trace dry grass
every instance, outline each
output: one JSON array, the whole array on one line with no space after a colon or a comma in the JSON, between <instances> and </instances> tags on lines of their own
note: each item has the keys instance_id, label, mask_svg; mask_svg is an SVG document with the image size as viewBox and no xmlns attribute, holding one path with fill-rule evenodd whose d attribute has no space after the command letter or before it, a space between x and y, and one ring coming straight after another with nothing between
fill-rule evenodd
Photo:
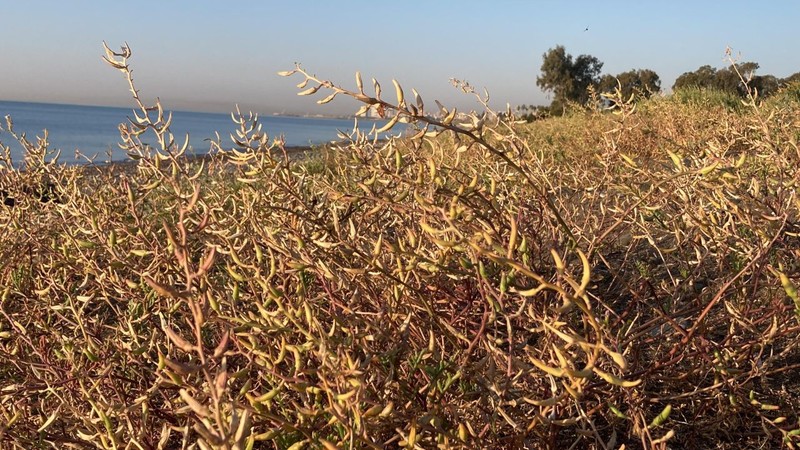
<instances>
[{"instance_id":1,"label":"dry grass","mask_svg":"<svg viewBox=\"0 0 800 450\"><path fill-rule=\"evenodd\" d=\"M733 448L798 447L800 301L795 287L800 271L798 104L795 92L732 109L724 104L656 98L634 106L619 99L615 112L578 111L562 118L523 124L492 113L462 121L448 110L441 120L427 115L421 98L407 99L398 84L392 103L364 91L360 76L354 92L296 70L308 87L353 97L424 126L416 137L379 142L360 134L310 160L292 161L258 129L256 117L241 115L233 149L213 143L211 159L186 161L160 107L147 108L135 93L138 120L122 127L123 143L139 161L135 172L66 167L48 161L45 142L27 143L27 164L15 169L7 155L0 174L0 187L16 197L15 207L0 207L0 443L3 448L470 448ZM62 203L42 201L21 188L53 184ZM130 83L129 50L106 55ZM143 132L159 143L151 150L141 143Z\"/></svg>"}]
</instances>

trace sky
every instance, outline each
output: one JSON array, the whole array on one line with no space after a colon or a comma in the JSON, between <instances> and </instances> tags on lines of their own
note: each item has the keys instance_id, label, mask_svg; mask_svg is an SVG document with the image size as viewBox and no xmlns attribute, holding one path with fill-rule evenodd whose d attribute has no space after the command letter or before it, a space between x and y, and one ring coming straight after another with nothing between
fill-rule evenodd
<instances>
[{"instance_id":1,"label":"sky","mask_svg":"<svg viewBox=\"0 0 800 450\"><path fill-rule=\"evenodd\" d=\"M797 0L759 3L748 1L582 1L462 0L344 1L180 1L176 0L94 1L0 0L0 100L8 100L114 106L133 106L123 75L101 61L103 40L114 50L127 41L134 53L130 61L137 87L146 103L158 97L168 109L228 112L236 107L261 113L320 114L346 114L355 112L357 104L339 98L324 106L314 102L323 96L297 97L299 77L283 78L275 73L293 68L297 61L308 71L349 89L355 89L354 73L359 70L367 85L374 76L390 95L393 77L408 91L415 87L429 106L435 99L462 110L481 109L475 99L452 87L451 78L467 81L479 90L487 89L493 109L524 104L547 104L551 99L535 85L544 52L560 44L572 55L590 54L604 63L603 73L615 74L635 68L656 70L667 90L681 73L706 65L723 68L727 46L744 61L755 61L762 65L758 73L784 77L799 71L800 4Z\"/></svg>"}]
</instances>

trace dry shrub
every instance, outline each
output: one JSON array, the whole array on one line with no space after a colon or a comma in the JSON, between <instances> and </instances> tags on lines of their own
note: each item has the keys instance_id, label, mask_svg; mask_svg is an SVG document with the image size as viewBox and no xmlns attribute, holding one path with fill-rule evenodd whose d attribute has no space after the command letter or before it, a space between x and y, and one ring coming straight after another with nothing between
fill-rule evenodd
<instances>
[{"instance_id":1,"label":"dry shrub","mask_svg":"<svg viewBox=\"0 0 800 450\"><path fill-rule=\"evenodd\" d=\"M384 112L392 125L404 118L417 125L411 136L383 141L357 132L309 159L295 160L259 130L257 116L238 114L232 148L214 141L209 158L189 159L169 130L170 116L158 105L146 107L135 90L126 47L105 57L127 77L136 105L134 121L120 126L122 143L137 164L119 167L66 167L49 158L46 138L33 144L12 133L27 150L27 165L14 166L6 149L0 184L15 206L0 208L0 286L0 438L3 448L388 448L627 448L797 446L800 301L795 286L798 276L798 103L764 104L752 97L744 112L655 98L635 106L617 97L614 112L590 111L524 125L509 114L460 115L444 108L430 115L420 95L409 98L395 81L393 101L385 101L377 81L367 90L358 74L354 91L314 77L299 67L282 75L301 75L301 94L347 95ZM59 200L47 202L20 186L47 186ZM466 93L475 93L467 83L456 82Z\"/></svg>"}]
</instances>

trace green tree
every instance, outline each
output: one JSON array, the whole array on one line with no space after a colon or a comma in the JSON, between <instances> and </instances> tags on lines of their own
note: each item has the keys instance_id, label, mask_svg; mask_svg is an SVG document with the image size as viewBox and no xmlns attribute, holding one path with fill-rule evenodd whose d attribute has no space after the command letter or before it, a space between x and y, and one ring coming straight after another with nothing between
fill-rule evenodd
<instances>
[{"instance_id":1,"label":"green tree","mask_svg":"<svg viewBox=\"0 0 800 450\"><path fill-rule=\"evenodd\" d=\"M693 72L687 72L678 77L673 86L673 90L689 87L716 89L743 97L748 94L748 87L757 89L760 96L767 96L777 91L779 84L778 79L771 75L755 75L760 66L757 62L742 62L732 66L717 70L708 65L702 66Z\"/></svg>"},{"instance_id":2,"label":"green tree","mask_svg":"<svg viewBox=\"0 0 800 450\"><path fill-rule=\"evenodd\" d=\"M759 97L767 97L777 92L781 85L781 80L772 75L764 75L762 76L754 76L748 84L753 89L757 90Z\"/></svg>"},{"instance_id":3,"label":"green tree","mask_svg":"<svg viewBox=\"0 0 800 450\"><path fill-rule=\"evenodd\" d=\"M572 55L568 54L563 46L558 46L543 53L543 63L541 67L541 73L537 78L537 85L545 91L553 92L554 96L551 109L562 108L569 100L583 104L589 99L588 90L589 86L597 87L600 80L600 72L604 64L592 55L581 55L573 59Z\"/></svg>"},{"instance_id":4,"label":"green tree","mask_svg":"<svg viewBox=\"0 0 800 450\"><path fill-rule=\"evenodd\" d=\"M614 92L617 87L621 88L623 98L627 100L633 95L640 98L648 98L661 90L661 83L660 78L657 73L649 69L638 69L626 71L615 76L605 75L601 78L599 85L599 92L604 93Z\"/></svg>"},{"instance_id":5,"label":"green tree","mask_svg":"<svg viewBox=\"0 0 800 450\"><path fill-rule=\"evenodd\" d=\"M679 76L673 85L673 90L689 87L706 88L714 88L716 83L716 69L709 65L705 65L692 72L686 72Z\"/></svg>"},{"instance_id":6,"label":"green tree","mask_svg":"<svg viewBox=\"0 0 800 450\"><path fill-rule=\"evenodd\" d=\"M779 88L782 92L784 97L791 100L796 101L800 101L800 72L798 72L780 80L779 84Z\"/></svg>"},{"instance_id":7,"label":"green tree","mask_svg":"<svg viewBox=\"0 0 800 450\"><path fill-rule=\"evenodd\" d=\"M795 83L796 83L800 82L800 72L797 72L787 77L780 80L780 85L785 86Z\"/></svg>"}]
</instances>

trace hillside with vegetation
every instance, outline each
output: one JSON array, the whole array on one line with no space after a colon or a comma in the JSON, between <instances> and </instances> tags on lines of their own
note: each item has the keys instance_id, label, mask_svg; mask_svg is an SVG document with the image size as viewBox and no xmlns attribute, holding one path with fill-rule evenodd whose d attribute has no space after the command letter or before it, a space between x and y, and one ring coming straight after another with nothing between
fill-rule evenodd
<instances>
[{"instance_id":1,"label":"hillside with vegetation","mask_svg":"<svg viewBox=\"0 0 800 450\"><path fill-rule=\"evenodd\" d=\"M563 116L526 123L509 112L462 116L453 109L432 108L414 91L356 76L353 89L311 75L299 66L283 74L322 104L344 95L383 112L390 122L373 134L354 133L301 159L287 155L281 142L261 133L256 115L234 114L238 132L211 144L209 158L186 158L182 139L170 133L168 112L142 101L131 77L129 48L106 53L108 64L122 72L135 98L131 122L120 126L122 144L136 163L128 166L64 166L53 160L46 140L15 135L8 119L0 138L18 140L26 150L25 161L12 161L7 145L0 166L0 186L7 201L0 212L0 448L259 449L428 448L796 448L799 442L800 368L800 200L796 194L800 175L800 86L791 83L766 99L695 88L640 99L612 89L601 106L567 107ZM403 119L413 124L407 136L385 140L375 138Z\"/></svg>"},{"instance_id":2,"label":"hillside with vegetation","mask_svg":"<svg viewBox=\"0 0 800 450\"><path fill-rule=\"evenodd\" d=\"M516 109L519 116L529 121L548 116L562 115L570 107L592 104L606 106L618 99L625 101L646 99L662 92L661 80L658 74L650 69L632 69L615 75L601 73L604 63L594 56L585 54L574 57L562 46L556 46L542 55L543 61L535 84L552 96L549 106L518 105ZM729 47L726 51L727 68L718 69L706 64L694 71L682 73L672 85L672 92L699 90L710 91L715 95L721 94L728 98L737 98L747 101L752 95L764 99L800 81L800 72L781 78L768 74L756 74L761 65L756 62L742 62L734 57Z\"/></svg>"}]
</instances>

